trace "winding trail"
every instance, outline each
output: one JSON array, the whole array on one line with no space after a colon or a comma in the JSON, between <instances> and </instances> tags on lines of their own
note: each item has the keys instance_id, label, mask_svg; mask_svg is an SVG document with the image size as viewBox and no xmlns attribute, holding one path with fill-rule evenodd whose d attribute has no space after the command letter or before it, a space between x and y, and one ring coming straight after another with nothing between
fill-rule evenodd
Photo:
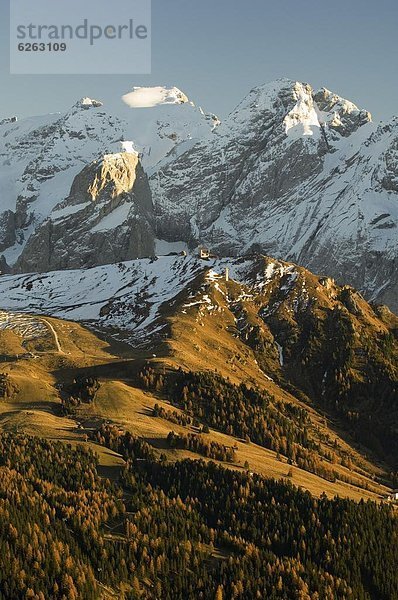
<instances>
[{"instance_id":1,"label":"winding trail","mask_svg":"<svg viewBox=\"0 0 398 600\"><path fill-rule=\"evenodd\" d=\"M58 352L62 354L66 354L65 353L62 349L59 340L58 335L55 329L52 324L48 320L44 319L42 319L47 325L53 334L56 346Z\"/></svg>"}]
</instances>

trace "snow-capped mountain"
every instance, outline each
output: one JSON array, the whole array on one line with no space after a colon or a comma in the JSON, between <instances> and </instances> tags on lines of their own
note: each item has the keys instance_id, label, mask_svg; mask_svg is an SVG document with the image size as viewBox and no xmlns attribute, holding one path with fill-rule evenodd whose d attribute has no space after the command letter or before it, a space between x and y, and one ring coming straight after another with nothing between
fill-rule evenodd
<instances>
[{"instance_id":1,"label":"snow-capped mountain","mask_svg":"<svg viewBox=\"0 0 398 600\"><path fill-rule=\"evenodd\" d=\"M89 267L153 254L160 247L178 248L205 245L221 256L235 256L256 251L297 262L319 273L336 277L339 282L352 284L371 298L397 308L398 118L386 124L374 124L369 113L326 89L315 91L309 85L284 79L253 89L222 124L193 105L178 88L134 88L124 95L120 110L111 116L100 103L86 98L65 115L55 115L0 125L1 192L0 197L0 253L4 255L2 269L20 272L66 268Z\"/></svg>"},{"instance_id":2,"label":"snow-capped mountain","mask_svg":"<svg viewBox=\"0 0 398 600\"><path fill-rule=\"evenodd\" d=\"M87 166L92 165L89 171L96 177L95 164L107 157L105 162L118 161L122 151L139 157L140 166L149 174L159 160L171 159L176 148L191 146L197 137L202 137L218 124L217 118L206 114L177 89L160 87L154 89L136 88L124 97L116 114L109 114L101 102L87 98L80 100L65 114L54 114L17 121L6 119L0 123L0 253L4 256L2 270L7 270L7 265L17 270L30 269L37 270L53 264L60 266L64 261L63 256L49 258L36 253L37 244L41 245L43 237L48 240L45 244L52 252L57 253L45 232L54 229L70 233L58 247L69 248L71 265L79 266L79 261L74 260L70 239L74 230L77 237L86 239L87 243L75 251L83 255L95 255L97 261L119 260L148 254L154 243L154 235L142 245L142 251L131 236L114 234L114 248L118 242L121 246L115 253L107 251L103 254L100 241L92 246L91 227L100 227L99 216L108 216L108 229L113 232L120 223L129 226L131 214L125 205L124 218L120 208L121 200L110 197L110 202L104 204L104 193L99 199L102 205L89 208L95 218L86 223L88 203L71 201L72 209L68 209L70 197L74 195L72 187L76 177L81 174L80 180L87 178ZM147 224L142 231L136 231L138 236L147 237ZM141 201L148 205L148 190L144 189L145 199ZM127 251L126 245L137 249L136 253ZM76 230L76 221L79 217L82 222ZM90 198L91 205L99 200ZM38 231L43 223L44 233ZM116 209L118 214L111 216ZM70 219L73 212L76 218Z\"/></svg>"},{"instance_id":3,"label":"snow-capped mountain","mask_svg":"<svg viewBox=\"0 0 398 600\"><path fill-rule=\"evenodd\" d=\"M158 235L170 240L185 238L193 245L205 244L221 255L237 255L255 250L298 262L317 272L328 274L362 289L369 298L378 298L396 307L397 272L396 263L398 240L397 230L398 120L379 126L372 123L369 113L325 89L316 92L308 85L282 80L254 89L212 135L152 176L151 185L158 218Z\"/></svg>"},{"instance_id":4,"label":"snow-capped mountain","mask_svg":"<svg viewBox=\"0 0 398 600\"><path fill-rule=\"evenodd\" d=\"M221 123L214 114L207 114L199 107L195 106L182 91L175 87L169 88L159 86L150 88L136 87L122 97L125 109L121 106L118 111L118 115L123 119L126 139L133 140L134 147L139 154L143 165L148 175L152 174L156 169L159 162L163 160L171 160L175 158L182 152L193 146L196 142L209 134Z\"/></svg>"}]
</instances>

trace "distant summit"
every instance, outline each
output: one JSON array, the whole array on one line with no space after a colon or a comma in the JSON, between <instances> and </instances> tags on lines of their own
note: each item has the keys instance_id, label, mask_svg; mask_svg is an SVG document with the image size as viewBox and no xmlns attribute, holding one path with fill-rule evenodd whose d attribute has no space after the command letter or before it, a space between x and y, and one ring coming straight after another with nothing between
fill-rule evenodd
<instances>
[{"instance_id":1,"label":"distant summit","mask_svg":"<svg viewBox=\"0 0 398 600\"><path fill-rule=\"evenodd\" d=\"M378 300L397 310L398 264L398 118L386 124L373 123L369 112L324 87L315 91L309 84L284 78L253 88L223 122L196 105L176 86L135 87L125 93L112 113L98 100L83 98L64 114L52 114L4 124L0 131L0 158L3 164L0 181L0 257L4 268L16 271L92 266L123 258L144 257L153 247L184 247L193 251L202 245L218 256L239 256L257 252L297 262L322 275L334 277L338 283L350 283L372 300ZM140 185L135 185L131 205L123 197L101 194L102 212L86 218L84 202L70 206L73 181L81 181L103 157L131 153L135 158L122 157L121 164L133 163ZM106 215L106 228L98 223Z\"/></svg>"}]
</instances>

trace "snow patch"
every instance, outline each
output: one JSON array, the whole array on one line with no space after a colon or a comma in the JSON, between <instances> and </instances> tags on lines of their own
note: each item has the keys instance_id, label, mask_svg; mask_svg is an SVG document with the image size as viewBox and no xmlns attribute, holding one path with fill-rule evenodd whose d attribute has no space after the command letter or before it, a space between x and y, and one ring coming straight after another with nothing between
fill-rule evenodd
<instances>
[{"instance_id":1,"label":"snow patch","mask_svg":"<svg viewBox=\"0 0 398 600\"><path fill-rule=\"evenodd\" d=\"M283 348L279 343L275 341L275 343L277 347L279 355L279 360L280 366L284 366L284 359Z\"/></svg>"},{"instance_id":2,"label":"snow patch","mask_svg":"<svg viewBox=\"0 0 398 600\"><path fill-rule=\"evenodd\" d=\"M39 318L21 313L17 313L0 310L0 330L9 330L13 331L18 335L27 340L38 338L45 336L48 332L46 325Z\"/></svg>"},{"instance_id":3,"label":"snow patch","mask_svg":"<svg viewBox=\"0 0 398 600\"><path fill-rule=\"evenodd\" d=\"M118 207L110 213L103 218L99 223L90 230L94 233L96 232L112 230L122 226L127 220L129 216L130 211L134 205L130 202L126 202Z\"/></svg>"},{"instance_id":4,"label":"snow patch","mask_svg":"<svg viewBox=\"0 0 398 600\"><path fill-rule=\"evenodd\" d=\"M290 137L297 137L318 135L321 126L319 121L317 112L315 108L311 92L306 89L302 84L296 84L295 89L295 93L297 97L297 103L284 119L285 129L286 134Z\"/></svg>"}]
</instances>

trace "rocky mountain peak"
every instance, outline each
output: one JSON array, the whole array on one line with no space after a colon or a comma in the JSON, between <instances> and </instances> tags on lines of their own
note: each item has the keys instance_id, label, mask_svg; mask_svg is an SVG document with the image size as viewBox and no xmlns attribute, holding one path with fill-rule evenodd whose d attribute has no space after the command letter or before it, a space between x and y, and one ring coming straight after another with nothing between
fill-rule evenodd
<instances>
[{"instance_id":1,"label":"rocky mountain peak","mask_svg":"<svg viewBox=\"0 0 398 600\"><path fill-rule=\"evenodd\" d=\"M137 176L137 168L139 160L137 153L133 153L123 152L125 153L107 154L101 159L90 165L90 171L94 170L94 175L92 181L88 187L87 191L93 201L99 200L106 195L110 198L114 198L123 194L129 193L133 187Z\"/></svg>"},{"instance_id":2,"label":"rocky mountain peak","mask_svg":"<svg viewBox=\"0 0 398 600\"><path fill-rule=\"evenodd\" d=\"M74 104L73 108L83 109L87 110L91 108L98 108L103 106L103 102L87 97L83 97L78 101Z\"/></svg>"},{"instance_id":3,"label":"rocky mountain peak","mask_svg":"<svg viewBox=\"0 0 398 600\"><path fill-rule=\"evenodd\" d=\"M335 277L339 283L352 283L369 297L396 305L397 206L398 174L398 121L378 125L372 124L370 113L326 88L315 91L309 84L284 78L252 89L223 123L194 105L182 91L175 87L133 88L111 113L96 100L84 97L68 113L22 120L0 130L0 158L3 164L0 185L0 250L8 266L17 271L92 265L118 257L148 256L153 252L154 240L191 247L205 245L220 256L236 256L256 251L299 262L314 271ZM114 235L114 231L126 231L138 214L133 235ZM115 249L115 240L129 247ZM111 246L99 251L99 242ZM84 227L74 223L85 218Z\"/></svg>"},{"instance_id":4,"label":"rocky mountain peak","mask_svg":"<svg viewBox=\"0 0 398 600\"><path fill-rule=\"evenodd\" d=\"M353 103L332 92L325 88L322 88L318 91L313 93L313 98L321 114L322 121L333 131L337 132L345 138L362 126L372 121L372 117L370 112L366 110L360 109Z\"/></svg>"},{"instance_id":5,"label":"rocky mountain peak","mask_svg":"<svg viewBox=\"0 0 398 600\"><path fill-rule=\"evenodd\" d=\"M237 107L219 131L221 133L228 129L235 128L237 124L247 125L248 120L258 123L272 122L291 139L295 140L299 137L312 137L317 140L325 138L325 130L329 128L333 131L329 141L335 141L343 136L347 137L361 126L371 122L371 115L368 111L360 109L353 103L330 91L325 88L315 91L310 84L292 80L285 78L281 78L253 89Z\"/></svg>"},{"instance_id":6,"label":"rocky mountain peak","mask_svg":"<svg viewBox=\"0 0 398 600\"><path fill-rule=\"evenodd\" d=\"M154 255L153 207L150 188L137 153L120 152L111 154L106 154L87 165L74 179L68 197L54 208L50 218L45 220L29 239L16 265L16 270L23 271L39 270L43 271L111 263L142 256Z\"/></svg>"}]
</instances>

